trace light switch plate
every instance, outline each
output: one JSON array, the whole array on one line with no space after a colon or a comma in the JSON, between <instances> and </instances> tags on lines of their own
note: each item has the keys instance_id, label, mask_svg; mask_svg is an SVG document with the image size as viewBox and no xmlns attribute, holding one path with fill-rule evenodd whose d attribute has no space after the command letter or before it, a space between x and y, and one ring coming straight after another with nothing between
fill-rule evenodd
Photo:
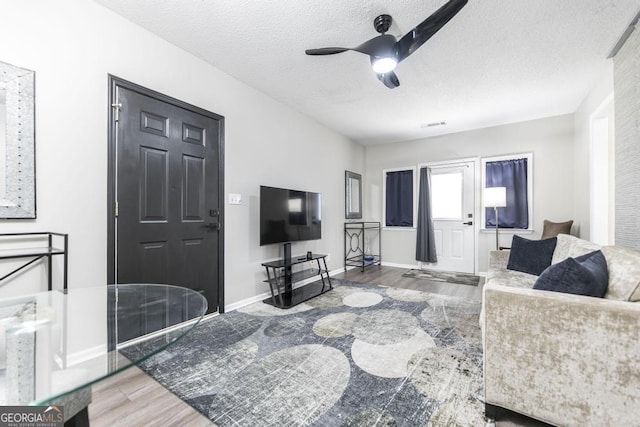
<instances>
[{"instance_id":1,"label":"light switch plate","mask_svg":"<svg viewBox=\"0 0 640 427\"><path fill-rule=\"evenodd\" d=\"M231 193L229 195L229 204L234 205L241 205L242 203L242 198L241 194L237 194Z\"/></svg>"}]
</instances>

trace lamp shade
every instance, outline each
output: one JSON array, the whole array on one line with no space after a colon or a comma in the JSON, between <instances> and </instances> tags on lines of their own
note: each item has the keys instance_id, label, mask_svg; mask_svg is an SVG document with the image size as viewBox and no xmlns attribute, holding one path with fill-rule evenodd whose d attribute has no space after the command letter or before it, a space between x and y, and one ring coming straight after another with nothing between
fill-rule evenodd
<instances>
[{"instance_id":1,"label":"lamp shade","mask_svg":"<svg viewBox=\"0 0 640 427\"><path fill-rule=\"evenodd\" d=\"M506 207L506 187L488 187L484 189L483 202L485 207Z\"/></svg>"}]
</instances>

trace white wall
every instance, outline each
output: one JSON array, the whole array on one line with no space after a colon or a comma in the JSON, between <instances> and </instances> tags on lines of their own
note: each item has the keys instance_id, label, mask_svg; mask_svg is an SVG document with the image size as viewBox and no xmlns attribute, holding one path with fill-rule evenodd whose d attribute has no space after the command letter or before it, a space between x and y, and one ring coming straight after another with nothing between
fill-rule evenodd
<instances>
[{"instance_id":1,"label":"white wall","mask_svg":"<svg viewBox=\"0 0 640 427\"><path fill-rule=\"evenodd\" d=\"M615 116L615 219L615 244L640 249L640 216L637 211L640 203L640 75L638 71L640 67L640 25L636 25L634 30L614 58Z\"/></svg>"},{"instance_id":2,"label":"white wall","mask_svg":"<svg viewBox=\"0 0 640 427\"><path fill-rule=\"evenodd\" d=\"M368 219L382 220L382 169L416 165L423 163L478 157L486 157L529 152L533 152L533 233L524 237L539 238L542 232L543 220L565 221L573 217L574 154L573 150L574 128L573 114L548 118L404 142L366 147L366 172L363 191L366 197L365 212ZM383 233L382 254L383 262L396 264L415 265L415 231L385 229ZM495 249L495 235L491 232L480 232L478 238L478 259L476 271L486 273L488 251ZM499 244L509 246L511 234L502 234ZM476 203L481 201L477 194Z\"/></svg>"},{"instance_id":3,"label":"white wall","mask_svg":"<svg viewBox=\"0 0 640 427\"><path fill-rule=\"evenodd\" d=\"M5 150L6 142L5 138L6 136L6 100L4 95L5 91L0 85L0 170L5 170L5 162L6 154ZM6 192L6 188L5 175L0 173L0 199L4 199Z\"/></svg>"},{"instance_id":4,"label":"white wall","mask_svg":"<svg viewBox=\"0 0 640 427\"><path fill-rule=\"evenodd\" d=\"M342 224L344 216L344 170L364 172L364 152L363 148L264 95L93 2L31 0L1 3L0 8L3 23L0 27L0 60L36 71L36 119L37 221L0 221L2 232L46 230L70 233L69 287L102 286L106 284L107 246L107 159L108 73L225 116L225 201L230 193L241 193L243 205L226 205L225 244L225 287L227 305L267 291L260 262L278 257L280 248L273 246L260 248L258 238L258 196L260 183L319 192L323 195L323 238L319 241L295 244L294 253L312 250L331 254L330 270L342 266Z\"/></svg>"}]
</instances>

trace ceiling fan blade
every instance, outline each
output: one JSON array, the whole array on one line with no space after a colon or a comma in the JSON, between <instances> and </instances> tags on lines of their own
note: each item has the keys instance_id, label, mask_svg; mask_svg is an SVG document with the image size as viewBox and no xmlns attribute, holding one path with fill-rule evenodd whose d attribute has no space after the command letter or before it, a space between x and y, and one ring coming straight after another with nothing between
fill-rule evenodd
<instances>
[{"instance_id":1,"label":"ceiling fan blade","mask_svg":"<svg viewBox=\"0 0 640 427\"><path fill-rule=\"evenodd\" d=\"M388 34L384 34L375 37L367 41L352 49L352 50L372 56L377 57L382 57L394 53L394 46L396 42L396 38L392 35Z\"/></svg>"},{"instance_id":2,"label":"ceiling fan blade","mask_svg":"<svg viewBox=\"0 0 640 427\"><path fill-rule=\"evenodd\" d=\"M325 47L327 48L309 49L305 50L306 55L328 55L340 53L353 49L348 48L336 47Z\"/></svg>"},{"instance_id":3,"label":"ceiling fan blade","mask_svg":"<svg viewBox=\"0 0 640 427\"><path fill-rule=\"evenodd\" d=\"M315 49L308 49L304 52L308 55L328 55L340 53L347 51L354 51L366 54L372 56L384 56L393 51L396 39L393 35L383 34L385 35L380 35L368 40L354 48L330 47Z\"/></svg>"},{"instance_id":4,"label":"ceiling fan blade","mask_svg":"<svg viewBox=\"0 0 640 427\"><path fill-rule=\"evenodd\" d=\"M397 58L399 62L405 59L413 53L437 32L448 22L467 4L468 0L450 0L430 16L412 30L402 37L396 44Z\"/></svg>"},{"instance_id":5,"label":"ceiling fan blade","mask_svg":"<svg viewBox=\"0 0 640 427\"><path fill-rule=\"evenodd\" d=\"M400 84L396 74L392 71L391 72L383 74L377 74L378 79L388 88L393 89L399 86Z\"/></svg>"}]
</instances>

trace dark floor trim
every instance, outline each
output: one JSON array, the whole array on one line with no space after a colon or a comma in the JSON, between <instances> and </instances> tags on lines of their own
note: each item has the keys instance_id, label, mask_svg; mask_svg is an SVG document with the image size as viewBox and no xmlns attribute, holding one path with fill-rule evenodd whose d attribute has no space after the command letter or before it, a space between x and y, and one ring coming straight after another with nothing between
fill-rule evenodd
<instances>
[{"instance_id":1,"label":"dark floor trim","mask_svg":"<svg viewBox=\"0 0 640 427\"><path fill-rule=\"evenodd\" d=\"M555 427L552 425L508 409L494 405L485 403L485 416L497 422L505 420L514 421L523 426L548 427Z\"/></svg>"}]
</instances>

